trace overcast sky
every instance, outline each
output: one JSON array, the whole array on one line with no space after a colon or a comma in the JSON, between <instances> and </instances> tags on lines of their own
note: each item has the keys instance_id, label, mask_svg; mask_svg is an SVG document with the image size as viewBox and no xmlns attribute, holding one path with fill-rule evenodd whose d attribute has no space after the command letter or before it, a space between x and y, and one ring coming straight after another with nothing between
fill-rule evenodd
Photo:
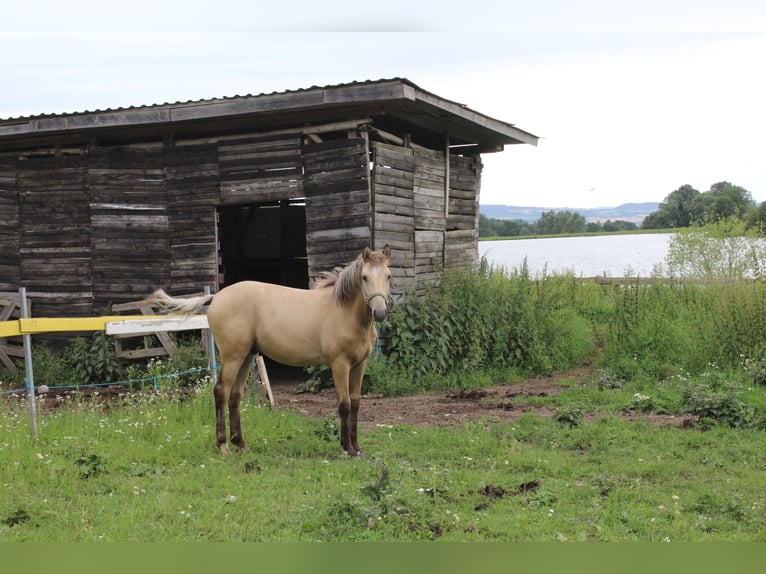
<instances>
[{"instance_id":1,"label":"overcast sky","mask_svg":"<svg viewBox=\"0 0 766 574\"><path fill-rule=\"evenodd\" d=\"M713 183L725 180L747 188L757 202L766 201L766 11L763 0L645 0L629 11L623 6L637 3L614 0L472 2L392 0L376 4L341 0L274 2L219 0L96 2L72 0L4 5L0 27L0 118L91 110L289 90L371 79L404 77L429 91L540 136L540 146L509 146L500 154L485 154L481 202L548 207L614 206L626 202L660 201L684 183L706 192Z\"/></svg>"}]
</instances>

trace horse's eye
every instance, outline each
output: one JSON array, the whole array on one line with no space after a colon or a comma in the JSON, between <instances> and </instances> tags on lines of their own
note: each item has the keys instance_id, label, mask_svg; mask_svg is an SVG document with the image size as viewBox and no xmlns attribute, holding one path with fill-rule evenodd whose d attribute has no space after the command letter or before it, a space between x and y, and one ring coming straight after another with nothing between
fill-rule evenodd
<instances>
[{"instance_id":1,"label":"horse's eye","mask_svg":"<svg viewBox=\"0 0 766 574\"><path fill-rule=\"evenodd\" d=\"M362 278L363 281L366 282L368 281L368 277L365 275L363 275Z\"/></svg>"}]
</instances>

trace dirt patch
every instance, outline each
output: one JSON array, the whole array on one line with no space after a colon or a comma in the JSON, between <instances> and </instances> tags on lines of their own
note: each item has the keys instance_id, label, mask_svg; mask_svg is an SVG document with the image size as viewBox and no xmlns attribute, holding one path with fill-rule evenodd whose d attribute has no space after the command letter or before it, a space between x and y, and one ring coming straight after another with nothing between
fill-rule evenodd
<instances>
[{"instance_id":1,"label":"dirt patch","mask_svg":"<svg viewBox=\"0 0 766 574\"><path fill-rule=\"evenodd\" d=\"M379 426L402 424L420 426L454 425L489 417L505 421L514 419L527 412L532 412L544 417L554 416L553 408L544 406L540 407L522 406L524 398L554 396L577 384L585 385L591 381L593 372L591 367L582 367L548 377L541 377L515 383L500 383L480 389L454 390L445 392L392 397L371 394L363 395L358 424L364 432ZM306 416L322 419L336 411L336 397L334 389L326 389L316 394L295 394L295 387L302 381L294 374L278 372L271 376L272 390L277 407L289 409ZM640 415L626 413L622 416L627 420L645 420L657 426L685 426L687 417L644 413ZM586 413L585 418L591 419L596 417Z\"/></svg>"},{"instance_id":2,"label":"dirt patch","mask_svg":"<svg viewBox=\"0 0 766 574\"><path fill-rule=\"evenodd\" d=\"M457 389L444 392L391 397L374 394L363 395L359 419L361 431L369 431L377 427L401 424L425 427L429 426L456 425L485 418L492 418L503 421L512 420L529 411L543 417L553 417L554 409L548 406L528 406L526 398L554 396L573 386L589 384L594 372L589 365L547 377L540 377L514 383L500 383L480 389ZM336 395L334 389L325 389L318 393L296 393L297 386L306 380L303 371L273 364L268 367L272 390L277 407L291 410L305 416L320 419L336 413ZM120 405L135 389L117 385L108 387L81 387L78 391L52 389L37 406L42 414L87 400L98 401L107 409ZM694 417L628 412L621 415L626 420L642 420L658 426L688 426ZM183 387L175 390L183 400L192 390ZM26 394L21 393L9 398L25 404ZM600 415L586 412L585 419L592 420Z\"/></svg>"}]
</instances>

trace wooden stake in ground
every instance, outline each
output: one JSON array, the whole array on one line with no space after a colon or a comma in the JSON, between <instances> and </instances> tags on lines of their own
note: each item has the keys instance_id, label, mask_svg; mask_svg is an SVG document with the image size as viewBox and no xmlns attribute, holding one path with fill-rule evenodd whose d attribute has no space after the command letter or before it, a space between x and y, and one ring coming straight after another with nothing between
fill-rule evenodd
<instances>
[{"instance_id":1,"label":"wooden stake in ground","mask_svg":"<svg viewBox=\"0 0 766 574\"><path fill-rule=\"evenodd\" d=\"M275 406L275 402L273 396L271 387L266 368L265 363L261 354L257 354L255 358L259 376L261 383L266 389L270 404L273 408Z\"/></svg>"}]
</instances>

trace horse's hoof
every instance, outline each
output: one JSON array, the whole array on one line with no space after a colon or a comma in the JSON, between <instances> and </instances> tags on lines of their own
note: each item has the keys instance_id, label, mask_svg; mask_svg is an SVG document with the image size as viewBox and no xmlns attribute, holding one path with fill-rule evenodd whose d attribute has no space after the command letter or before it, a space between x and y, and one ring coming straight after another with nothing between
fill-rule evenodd
<instances>
[{"instance_id":1,"label":"horse's hoof","mask_svg":"<svg viewBox=\"0 0 766 574\"><path fill-rule=\"evenodd\" d=\"M222 443L216 445L221 454L226 456L231 454L231 451L227 443Z\"/></svg>"}]
</instances>

